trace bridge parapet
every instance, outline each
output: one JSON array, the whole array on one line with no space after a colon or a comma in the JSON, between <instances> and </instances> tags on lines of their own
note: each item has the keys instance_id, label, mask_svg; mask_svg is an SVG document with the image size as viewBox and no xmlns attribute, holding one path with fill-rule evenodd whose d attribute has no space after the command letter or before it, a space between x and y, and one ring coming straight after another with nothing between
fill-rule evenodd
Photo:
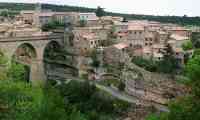
<instances>
[{"instance_id":1,"label":"bridge parapet","mask_svg":"<svg viewBox=\"0 0 200 120\"><path fill-rule=\"evenodd\" d=\"M63 35L59 34L53 34L49 35L45 35L31 36L17 37L2 37L0 38L0 42L10 42L25 41L30 41L41 40L45 40L43 41L48 40L62 39L65 37Z\"/></svg>"}]
</instances>

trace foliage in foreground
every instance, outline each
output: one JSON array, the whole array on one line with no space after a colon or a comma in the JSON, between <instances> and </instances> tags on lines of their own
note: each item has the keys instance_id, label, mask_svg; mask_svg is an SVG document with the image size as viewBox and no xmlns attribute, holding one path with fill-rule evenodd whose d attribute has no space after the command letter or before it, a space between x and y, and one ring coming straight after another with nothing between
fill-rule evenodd
<instances>
[{"instance_id":1,"label":"foliage in foreground","mask_svg":"<svg viewBox=\"0 0 200 120\"><path fill-rule=\"evenodd\" d=\"M96 87L92 86L87 83L83 83L73 82L69 83L69 85L63 85L58 88L54 88L50 86L44 88L31 86L30 84L24 82L18 81L0 80L0 119L5 120L56 120L54 119L61 120L112 120L119 115L122 111L126 111L130 104L115 99L109 96L104 93L98 91Z\"/></svg>"},{"instance_id":2,"label":"foliage in foreground","mask_svg":"<svg viewBox=\"0 0 200 120\"><path fill-rule=\"evenodd\" d=\"M199 120L200 118L200 78L200 57L199 55L195 55L191 60L190 59L186 67L186 75L189 79L186 83L191 90L191 94L186 96L186 97L176 99L175 101L171 102L169 106L170 111L171 112L162 114L159 116L155 117L150 116L147 120Z\"/></svg>"},{"instance_id":3,"label":"foliage in foreground","mask_svg":"<svg viewBox=\"0 0 200 120\"><path fill-rule=\"evenodd\" d=\"M59 87L61 94L64 98L66 102L68 107L67 110L70 111L72 110L69 110L75 107L76 109L80 110L81 113L84 114L87 119L88 120L112 120L116 117L120 115L122 112L126 111L129 106L129 104L125 102L118 100L115 99L108 95L108 94L101 91L96 88L95 86L91 85L87 82L82 83L73 81L67 85L63 85Z\"/></svg>"}]
</instances>

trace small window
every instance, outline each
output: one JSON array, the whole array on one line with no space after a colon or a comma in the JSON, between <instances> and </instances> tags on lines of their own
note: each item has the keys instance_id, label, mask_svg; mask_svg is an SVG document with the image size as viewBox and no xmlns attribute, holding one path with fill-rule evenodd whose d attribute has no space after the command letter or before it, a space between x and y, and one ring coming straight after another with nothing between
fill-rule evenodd
<instances>
[{"instance_id":1,"label":"small window","mask_svg":"<svg viewBox=\"0 0 200 120\"><path fill-rule=\"evenodd\" d=\"M133 46L131 42L130 47L132 47Z\"/></svg>"},{"instance_id":2,"label":"small window","mask_svg":"<svg viewBox=\"0 0 200 120\"><path fill-rule=\"evenodd\" d=\"M89 42L92 44L90 45L93 45L93 41Z\"/></svg>"}]
</instances>

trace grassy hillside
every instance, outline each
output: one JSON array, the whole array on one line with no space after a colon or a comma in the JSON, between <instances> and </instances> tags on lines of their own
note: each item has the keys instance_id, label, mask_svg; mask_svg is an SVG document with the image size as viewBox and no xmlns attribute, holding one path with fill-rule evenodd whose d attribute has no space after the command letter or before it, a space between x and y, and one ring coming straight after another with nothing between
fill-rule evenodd
<instances>
[{"instance_id":1,"label":"grassy hillside","mask_svg":"<svg viewBox=\"0 0 200 120\"><path fill-rule=\"evenodd\" d=\"M195 25L200 26L200 17L196 17L178 16L159 16L147 15L129 14L114 13L110 12L106 12L106 15L119 16L121 16L127 18L128 20L132 20L136 19L141 20L148 20L157 21L165 23L174 23L182 25ZM42 7L44 9L50 9L54 11L66 11L83 12L94 12L95 10L95 9L83 7L70 6L66 5L57 5L47 4L43 4ZM34 4L14 3L0 3L0 9L6 9L18 11L23 10L32 10L36 7L35 6Z\"/></svg>"}]
</instances>

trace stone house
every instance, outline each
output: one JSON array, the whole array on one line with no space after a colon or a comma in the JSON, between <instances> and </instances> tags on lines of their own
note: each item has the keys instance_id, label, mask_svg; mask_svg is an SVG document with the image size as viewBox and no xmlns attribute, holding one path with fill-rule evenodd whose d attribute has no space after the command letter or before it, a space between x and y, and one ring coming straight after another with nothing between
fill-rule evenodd
<instances>
[{"instance_id":1,"label":"stone house","mask_svg":"<svg viewBox=\"0 0 200 120\"><path fill-rule=\"evenodd\" d=\"M145 42L144 39L145 41L145 31L144 26L139 26L129 25L128 28L128 36L126 37L128 37L127 41L129 42L130 46L138 46L136 45L144 46Z\"/></svg>"},{"instance_id":2,"label":"stone house","mask_svg":"<svg viewBox=\"0 0 200 120\"><path fill-rule=\"evenodd\" d=\"M108 64L115 64L119 65L120 63L124 63L129 59L129 55L127 54L127 50L129 46L129 44L127 43L120 43L113 45L104 49L104 62Z\"/></svg>"},{"instance_id":3,"label":"stone house","mask_svg":"<svg viewBox=\"0 0 200 120\"><path fill-rule=\"evenodd\" d=\"M191 30L187 29L183 27L178 26L180 27L175 26L177 27L172 27L166 30L171 34L175 34L180 36L189 37L191 36Z\"/></svg>"},{"instance_id":4,"label":"stone house","mask_svg":"<svg viewBox=\"0 0 200 120\"><path fill-rule=\"evenodd\" d=\"M79 20L91 21L92 20L98 20L98 18L95 13L91 12L92 13L79 13Z\"/></svg>"},{"instance_id":5,"label":"stone house","mask_svg":"<svg viewBox=\"0 0 200 120\"><path fill-rule=\"evenodd\" d=\"M78 13L74 12L54 12L53 16L53 20L60 22L58 23L63 23L66 21L64 20L69 20L70 21L74 24L77 24L79 18L78 17Z\"/></svg>"},{"instance_id":6,"label":"stone house","mask_svg":"<svg viewBox=\"0 0 200 120\"><path fill-rule=\"evenodd\" d=\"M169 39L169 34L167 32L163 31L156 31L156 42L159 44L165 45Z\"/></svg>"},{"instance_id":7,"label":"stone house","mask_svg":"<svg viewBox=\"0 0 200 120\"><path fill-rule=\"evenodd\" d=\"M21 11L20 14L23 18L23 19L25 22L26 23L33 23L34 19L34 15L35 11L31 10L23 10L25 11Z\"/></svg>"},{"instance_id":8,"label":"stone house","mask_svg":"<svg viewBox=\"0 0 200 120\"><path fill-rule=\"evenodd\" d=\"M183 64L184 62L184 58L185 52L182 48L182 46L185 42L186 43L190 41L189 38L190 37L181 36L177 34L173 34L170 36L170 40L168 41L168 45L169 43L172 47L175 53L175 56L180 63Z\"/></svg>"}]
</instances>

